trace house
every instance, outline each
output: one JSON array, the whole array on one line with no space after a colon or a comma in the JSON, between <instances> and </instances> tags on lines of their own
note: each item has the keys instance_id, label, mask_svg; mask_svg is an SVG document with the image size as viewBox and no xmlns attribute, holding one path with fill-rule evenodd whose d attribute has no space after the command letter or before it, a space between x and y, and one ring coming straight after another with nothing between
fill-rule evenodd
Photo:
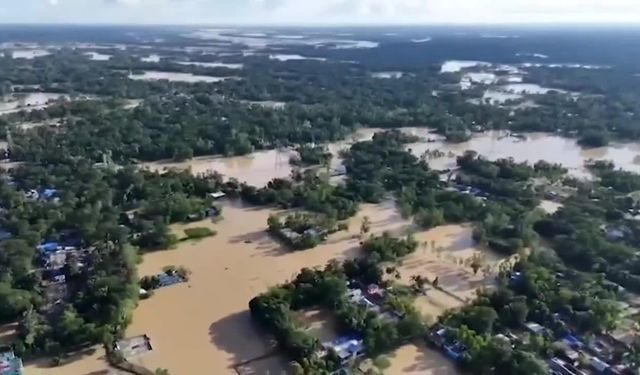
<instances>
[{"instance_id":1,"label":"house","mask_svg":"<svg viewBox=\"0 0 640 375\"><path fill-rule=\"evenodd\" d=\"M58 197L58 190L53 188L45 188L40 195L43 199L50 200L55 198Z\"/></svg>"},{"instance_id":2,"label":"house","mask_svg":"<svg viewBox=\"0 0 640 375\"><path fill-rule=\"evenodd\" d=\"M23 364L21 359L15 355L13 351L5 351L0 353L0 375L22 375L24 372Z\"/></svg>"},{"instance_id":3,"label":"house","mask_svg":"<svg viewBox=\"0 0 640 375\"><path fill-rule=\"evenodd\" d=\"M572 365L556 357L554 357L548 361L549 367L553 374L566 375L587 375L586 373L578 369Z\"/></svg>"},{"instance_id":4,"label":"house","mask_svg":"<svg viewBox=\"0 0 640 375\"><path fill-rule=\"evenodd\" d=\"M175 273L170 274L166 273L162 273L157 275L158 281L158 288L166 287L169 286L185 282L185 280L179 275Z\"/></svg>"},{"instance_id":5,"label":"house","mask_svg":"<svg viewBox=\"0 0 640 375\"><path fill-rule=\"evenodd\" d=\"M580 354L571 347L566 341L562 340L563 341L558 341L554 344L562 351L562 353L561 357L569 363L574 364L577 362L580 357Z\"/></svg>"},{"instance_id":6,"label":"house","mask_svg":"<svg viewBox=\"0 0 640 375\"><path fill-rule=\"evenodd\" d=\"M136 357L146 354L153 350L149 336L145 335L141 335L116 341L114 346L114 350L120 352L125 359L129 360Z\"/></svg>"},{"instance_id":7,"label":"house","mask_svg":"<svg viewBox=\"0 0 640 375\"><path fill-rule=\"evenodd\" d=\"M43 242L42 244L38 246L38 250L44 255L44 254L54 252L58 250L60 246L57 242Z\"/></svg>"},{"instance_id":8,"label":"house","mask_svg":"<svg viewBox=\"0 0 640 375\"><path fill-rule=\"evenodd\" d=\"M597 357L592 357L589 362L590 366L599 374L605 373L609 370L611 366Z\"/></svg>"},{"instance_id":9,"label":"house","mask_svg":"<svg viewBox=\"0 0 640 375\"><path fill-rule=\"evenodd\" d=\"M533 322L528 322L530 323L526 323L525 326L531 333L538 334L542 334L546 332L546 328L537 323Z\"/></svg>"},{"instance_id":10,"label":"house","mask_svg":"<svg viewBox=\"0 0 640 375\"><path fill-rule=\"evenodd\" d=\"M208 196L215 200L217 200L226 197L226 193L225 193L221 191L218 191L216 192L208 194L210 195Z\"/></svg>"},{"instance_id":11,"label":"house","mask_svg":"<svg viewBox=\"0 0 640 375\"><path fill-rule=\"evenodd\" d=\"M365 352L364 341L359 335L351 335L338 338L332 342L323 344L325 349L334 351L340 359L343 364L361 357L364 356Z\"/></svg>"}]
</instances>

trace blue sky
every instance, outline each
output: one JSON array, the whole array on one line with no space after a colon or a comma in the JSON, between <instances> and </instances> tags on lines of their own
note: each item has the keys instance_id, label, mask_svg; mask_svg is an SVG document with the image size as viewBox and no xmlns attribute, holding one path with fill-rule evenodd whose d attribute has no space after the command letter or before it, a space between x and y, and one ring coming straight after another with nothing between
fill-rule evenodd
<instances>
[{"instance_id":1,"label":"blue sky","mask_svg":"<svg viewBox=\"0 0 640 375\"><path fill-rule=\"evenodd\" d=\"M580 22L633 23L640 24L640 0L0 0L0 23L116 23L139 24L365 24L436 24L449 23L573 23Z\"/></svg>"}]
</instances>

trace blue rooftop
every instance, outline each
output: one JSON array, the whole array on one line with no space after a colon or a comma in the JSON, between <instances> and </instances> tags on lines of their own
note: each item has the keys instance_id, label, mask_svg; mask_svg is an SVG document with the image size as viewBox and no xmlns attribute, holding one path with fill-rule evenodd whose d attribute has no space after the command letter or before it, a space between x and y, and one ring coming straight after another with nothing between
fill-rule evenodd
<instances>
[{"instance_id":1,"label":"blue rooftop","mask_svg":"<svg viewBox=\"0 0 640 375\"><path fill-rule=\"evenodd\" d=\"M56 196L58 192L58 190L53 188L48 188L43 190L41 195L45 198L48 199L50 199Z\"/></svg>"},{"instance_id":2,"label":"blue rooftop","mask_svg":"<svg viewBox=\"0 0 640 375\"><path fill-rule=\"evenodd\" d=\"M184 280L178 275L169 275L164 273L158 275L159 283L158 287L160 288L169 286L184 282Z\"/></svg>"},{"instance_id":3,"label":"blue rooftop","mask_svg":"<svg viewBox=\"0 0 640 375\"><path fill-rule=\"evenodd\" d=\"M42 244L38 246L38 248L41 252L45 253L54 252L59 248L59 244L56 242L43 242Z\"/></svg>"}]
</instances>

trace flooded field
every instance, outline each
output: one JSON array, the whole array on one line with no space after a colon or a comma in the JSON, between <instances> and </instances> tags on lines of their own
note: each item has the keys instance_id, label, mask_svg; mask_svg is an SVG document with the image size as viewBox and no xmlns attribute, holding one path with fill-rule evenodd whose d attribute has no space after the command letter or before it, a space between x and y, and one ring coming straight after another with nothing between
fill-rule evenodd
<instances>
[{"instance_id":1,"label":"flooded field","mask_svg":"<svg viewBox=\"0 0 640 375\"><path fill-rule=\"evenodd\" d=\"M326 61L326 58L308 57L296 54L272 54L268 56L270 59L284 62L287 61L305 60Z\"/></svg>"},{"instance_id":2,"label":"flooded field","mask_svg":"<svg viewBox=\"0 0 640 375\"><path fill-rule=\"evenodd\" d=\"M458 72L464 69L476 67L489 66L492 64L486 62L478 61L456 60L451 60L443 63L441 67L441 73L453 73Z\"/></svg>"},{"instance_id":3,"label":"flooded field","mask_svg":"<svg viewBox=\"0 0 640 375\"><path fill-rule=\"evenodd\" d=\"M160 171L170 169L182 169L191 168L192 173L203 173L209 171L216 171L227 178L232 177L255 186L264 186L274 178L285 178L290 176L293 169L289 162L290 158L296 154L294 150L286 149L273 149L275 150L259 151L246 156L223 157L212 156L198 157L185 162L162 161L146 163L143 165L152 170ZM337 156L340 150L348 149L353 142L371 139L376 131L382 130L377 128L369 128L359 130L346 140L332 143L328 145L329 151L336 156L332 160L332 169L340 166L342 162Z\"/></svg>"},{"instance_id":4,"label":"flooded field","mask_svg":"<svg viewBox=\"0 0 640 375\"><path fill-rule=\"evenodd\" d=\"M454 364L442 354L426 347L423 342L418 344L408 344L398 349L389 356L391 366L383 371L385 375L401 375L405 374L422 375L450 375L459 373Z\"/></svg>"},{"instance_id":5,"label":"flooded field","mask_svg":"<svg viewBox=\"0 0 640 375\"><path fill-rule=\"evenodd\" d=\"M198 66L204 67L215 68L222 67L230 69L241 69L243 68L243 64L238 63L238 64L229 63L215 62L203 62L183 61L179 61L181 62L176 62L181 65Z\"/></svg>"},{"instance_id":6,"label":"flooded field","mask_svg":"<svg viewBox=\"0 0 640 375\"><path fill-rule=\"evenodd\" d=\"M86 52L88 53L83 53L92 60L95 61L108 61L112 56L110 55L97 52Z\"/></svg>"},{"instance_id":7,"label":"flooded field","mask_svg":"<svg viewBox=\"0 0 640 375\"><path fill-rule=\"evenodd\" d=\"M418 275L427 278L430 282L437 278L440 289L429 288L425 295L417 297L416 304L422 313L435 318L448 309L460 307L475 296L475 290L491 286L493 281L493 275L497 265L505 258L487 249L478 247L472 237L472 225L447 225L434 228L430 230L416 233L415 238L421 244L416 252L404 258L397 268L401 276L400 282L410 285L412 276ZM475 275L469 264L474 256L479 258L484 270L480 270Z\"/></svg>"},{"instance_id":8,"label":"flooded field","mask_svg":"<svg viewBox=\"0 0 640 375\"><path fill-rule=\"evenodd\" d=\"M512 158L518 162L527 162L534 163L539 160L545 160L552 163L559 163L568 168L571 175L582 178L590 177L590 173L584 168L584 163L589 160L613 160L618 167L638 173L640 169L640 143L615 143L606 147L586 149L579 146L574 139L546 133L527 133L525 140L505 136L505 132L497 131L490 131L474 135L470 141L454 144L445 142L441 139L437 139L437 142L421 142L408 145L414 154L418 156L423 155L425 151L437 149L446 153L445 157L427 160L431 167L437 169L455 168L455 157L462 154L467 150L473 150L491 160L502 158ZM427 128L405 128L403 131L422 136L434 138ZM544 150L543 154L539 150Z\"/></svg>"},{"instance_id":9,"label":"flooded field","mask_svg":"<svg viewBox=\"0 0 640 375\"><path fill-rule=\"evenodd\" d=\"M386 72L376 72L371 74L372 78L389 79L394 79L401 78L403 77L405 73L400 71L390 71Z\"/></svg>"},{"instance_id":10,"label":"flooded field","mask_svg":"<svg viewBox=\"0 0 640 375\"><path fill-rule=\"evenodd\" d=\"M456 167L456 158L468 150L473 150L491 160L502 158L512 158L516 161L534 163L541 159L553 163L560 163L568 169L570 175L581 178L589 178L590 174L584 167L585 162L592 160L613 160L619 168L640 173L640 143L615 143L606 147L587 149L580 147L574 139L546 133L528 133L525 140L507 136L503 131L491 131L475 134L470 141L459 143L447 143L440 136L433 134L429 128L399 128L404 132L422 137L423 141L406 145L418 158L428 150L439 150L445 153L444 157L426 159L430 166L435 169L448 169ZM210 156L200 157L184 162L161 161L145 163L145 167L160 171L173 168L180 169L191 168L194 174L209 171L216 171L228 178L232 177L256 186L263 186L273 178L284 178L290 176L293 169L288 160L296 152L288 149L255 152L244 156L226 157ZM343 161L338 157L339 151L348 149L353 143L371 139L376 132L384 130L379 128L365 128L359 130L345 140L327 144L328 149L334 156L331 163L331 169L340 169Z\"/></svg>"},{"instance_id":11,"label":"flooded field","mask_svg":"<svg viewBox=\"0 0 640 375\"><path fill-rule=\"evenodd\" d=\"M25 49L21 50L14 50L11 55L13 59L29 59L27 60L33 59L39 57L46 56L52 54L48 51L43 49Z\"/></svg>"},{"instance_id":12,"label":"flooded field","mask_svg":"<svg viewBox=\"0 0 640 375\"><path fill-rule=\"evenodd\" d=\"M165 80L179 82L187 82L191 83L198 82L219 82L228 79L234 79L237 77L216 77L212 76L196 75L189 73L168 72L160 71L145 71L141 74L130 74L129 77L130 79L139 80Z\"/></svg>"},{"instance_id":13,"label":"flooded field","mask_svg":"<svg viewBox=\"0 0 640 375\"><path fill-rule=\"evenodd\" d=\"M0 101L0 114L6 114L23 110L29 111L32 110L45 108L48 102L63 98L69 99L69 96L65 94L53 93L39 93L15 94L11 96L7 97Z\"/></svg>"},{"instance_id":14,"label":"flooded field","mask_svg":"<svg viewBox=\"0 0 640 375\"><path fill-rule=\"evenodd\" d=\"M156 63L160 61L161 57L159 55L155 54L151 54L151 55L143 57L140 58L141 61L144 62Z\"/></svg>"}]
</instances>

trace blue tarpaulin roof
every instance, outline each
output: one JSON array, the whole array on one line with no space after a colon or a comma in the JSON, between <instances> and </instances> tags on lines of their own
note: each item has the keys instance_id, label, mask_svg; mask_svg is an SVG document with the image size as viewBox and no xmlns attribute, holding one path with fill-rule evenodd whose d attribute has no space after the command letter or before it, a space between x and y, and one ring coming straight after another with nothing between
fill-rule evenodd
<instances>
[{"instance_id":1,"label":"blue tarpaulin roof","mask_svg":"<svg viewBox=\"0 0 640 375\"><path fill-rule=\"evenodd\" d=\"M52 198L57 195L57 189L49 188L45 189L44 189L42 193L42 196L48 199Z\"/></svg>"},{"instance_id":2,"label":"blue tarpaulin roof","mask_svg":"<svg viewBox=\"0 0 640 375\"><path fill-rule=\"evenodd\" d=\"M43 242L38 248L43 252L53 252L57 250L59 246L57 242Z\"/></svg>"}]
</instances>

